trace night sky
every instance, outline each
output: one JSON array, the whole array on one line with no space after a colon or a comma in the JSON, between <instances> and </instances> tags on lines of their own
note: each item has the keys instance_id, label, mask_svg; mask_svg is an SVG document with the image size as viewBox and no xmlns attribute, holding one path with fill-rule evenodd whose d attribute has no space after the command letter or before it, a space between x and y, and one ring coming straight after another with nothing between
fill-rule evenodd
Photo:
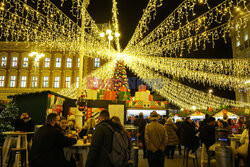
<instances>
[{"instance_id":1,"label":"night sky","mask_svg":"<svg viewBox=\"0 0 250 167\"><path fill-rule=\"evenodd\" d=\"M117 0L118 4L118 10L119 14L118 16L119 26L121 35L120 39L121 47L123 50L132 36L136 27L138 23L141 18L143 11L147 6L148 0ZM192 52L188 55L183 55L184 58L232 58L232 50L230 40L226 45L223 40L218 40L216 44L215 48L213 48L209 45L207 45L207 49L205 51L201 50L200 51ZM99 24L111 22L112 16L112 11L111 13L112 5L112 0L90 0L90 4L87 9L90 14L97 24ZM150 32L166 18L183 0L163 0L163 6L159 7L157 11L156 19L152 21L149 25ZM235 99L234 91L225 90L213 87L209 87L208 85L199 85L192 83L182 81L183 84L190 86L197 89L202 90L206 92L211 88L214 90L213 94L222 97L233 99ZM200 13L204 13L204 6L200 5L196 9L197 17ZM222 2L222 0L218 0L216 1L212 0L208 0L211 6L212 7ZM136 77L131 71L127 70L128 77ZM67 5L64 6L64 11L67 11ZM132 95L136 89L132 91Z\"/></svg>"}]
</instances>

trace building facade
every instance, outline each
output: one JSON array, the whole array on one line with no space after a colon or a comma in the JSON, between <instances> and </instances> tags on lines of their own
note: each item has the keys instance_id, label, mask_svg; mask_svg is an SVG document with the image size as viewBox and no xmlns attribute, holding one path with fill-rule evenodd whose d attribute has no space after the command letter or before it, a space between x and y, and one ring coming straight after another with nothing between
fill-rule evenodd
<instances>
[{"instance_id":1,"label":"building facade","mask_svg":"<svg viewBox=\"0 0 250 167\"><path fill-rule=\"evenodd\" d=\"M46 55L38 60L28 55L34 51L32 45L27 45L27 43L5 42L0 42L0 99L8 100L7 96L20 93L27 93L48 90L55 92L59 91L63 88L70 88L71 84L76 84L77 88L79 85L79 74L80 60L79 55L73 55L65 52L53 51L42 53ZM106 61L96 58L84 57L84 66L83 75L85 76L92 72L95 69L101 66Z\"/></svg>"},{"instance_id":2,"label":"building facade","mask_svg":"<svg viewBox=\"0 0 250 167\"><path fill-rule=\"evenodd\" d=\"M233 35L231 39L232 43L233 58L237 59L242 58L250 59L250 21L249 14L247 14L242 17L248 17L247 22L244 26L239 27L237 23L236 23L234 28L237 30L238 30L239 34L235 32L231 35ZM249 82L244 83L245 86L240 89L237 89L235 92L237 102L238 101L246 102L250 103L250 77L248 81ZM248 8L250 7L248 4Z\"/></svg>"}]
</instances>

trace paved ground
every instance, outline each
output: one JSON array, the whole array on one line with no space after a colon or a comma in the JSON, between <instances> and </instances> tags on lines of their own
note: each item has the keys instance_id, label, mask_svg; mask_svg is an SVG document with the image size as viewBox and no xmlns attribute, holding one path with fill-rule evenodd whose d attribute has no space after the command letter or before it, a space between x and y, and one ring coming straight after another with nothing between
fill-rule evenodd
<instances>
[{"instance_id":1,"label":"paved ground","mask_svg":"<svg viewBox=\"0 0 250 167\"><path fill-rule=\"evenodd\" d=\"M179 152L175 151L175 155L174 159L167 159L165 156L165 167L183 167L183 155L181 155L180 157ZM143 154L141 149L139 152L139 160L138 167L148 167L148 163L147 159L143 159ZM193 162L191 158L189 158L189 162L188 166L190 167L194 167L194 166ZM201 166L200 152L200 148L198 151L198 158L199 166ZM207 165L205 164L204 164L204 167ZM211 167L215 166L213 165L211 165Z\"/></svg>"}]
</instances>

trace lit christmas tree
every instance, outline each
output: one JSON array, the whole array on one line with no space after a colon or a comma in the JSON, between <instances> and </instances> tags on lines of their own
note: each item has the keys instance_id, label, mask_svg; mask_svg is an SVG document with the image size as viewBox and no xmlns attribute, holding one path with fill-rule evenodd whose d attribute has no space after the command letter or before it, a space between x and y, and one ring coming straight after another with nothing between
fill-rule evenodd
<instances>
[{"instance_id":1,"label":"lit christmas tree","mask_svg":"<svg viewBox=\"0 0 250 167\"><path fill-rule=\"evenodd\" d=\"M113 75L112 80L111 90L116 91L121 91L122 86L123 87L128 88L128 82L126 70L124 63L124 61L117 61L114 73L114 77Z\"/></svg>"},{"instance_id":2,"label":"lit christmas tree","mask_svg":"<svg viewBox=\"0 0 250 167\"><path fill-rule=\"evenodd\" d=\"M13 128L12 123L15 119L16 121L17 115L18 117L18 112L19 110L14 102L9 102L6 106L0 113L0 132L10 131L14 131L14 126ZM4 137L1 133L0 135L0 145L3 145L4 139Z\"/></svg>"}]
</instances>

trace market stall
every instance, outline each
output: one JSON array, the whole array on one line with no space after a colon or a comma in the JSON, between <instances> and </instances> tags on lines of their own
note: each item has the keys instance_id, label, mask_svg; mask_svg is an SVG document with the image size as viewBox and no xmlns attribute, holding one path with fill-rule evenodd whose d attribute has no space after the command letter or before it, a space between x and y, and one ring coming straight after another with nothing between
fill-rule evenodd
<instances>
[{"instance_id":1,"label":"market stall","mask_svg":"<svg viewBox=\"0 0 250 167\"><path fill-rule=\"evenodd\" d=\"M214 114L213 116L216 120L221 119L223 119L223 115L226 113L229 118L230 119L235 120L239 119L239 116L234 113L231 112L227 110L224 109Z\"/></svg>"},{"instance_id":2,"label":"market stall","mask_svg":"<svg viewBox=\"0 0 250 167\"><path fill-rule=\"evenodd\" d=\"M198 122L204 119L205 119L205 114L199 111L196 111L192 113L188 116L195 122L197 122L198 120Z\"/></svg>"},{"instance_id":3,"label":"market stall","mask_svg":"<svg viewBox=\"0 0 250 167\"><path fill-rule=\"evenodd\" d=\"M67 116L69 111L69 108L75 106L75 101L77 100L71 99L66 97L50 91L41 91L43 92L26 93L14 95L13 96L9 96L7 97L14 100L19 110L19 114L25 112L29 113L35 125L45 124L46 116L49 113L54 112L62 116Z\"/></svg>"}]
</instances>

